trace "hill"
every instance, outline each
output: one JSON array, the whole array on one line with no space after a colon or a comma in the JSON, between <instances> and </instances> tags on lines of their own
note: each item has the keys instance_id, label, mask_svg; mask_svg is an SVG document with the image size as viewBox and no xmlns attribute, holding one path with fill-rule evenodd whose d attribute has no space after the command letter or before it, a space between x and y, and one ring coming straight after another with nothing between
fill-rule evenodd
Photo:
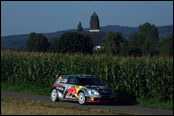
<instances>
[{"instance_id":1,"label":"hill","mask_svg":"<svg viewBox=\"0 0 174 116\"><path fill-rule=\"evenodd\" d=\"M24 34L20 35L15 35L5 36L1 37L1 49L25 49L26 47L25 43L27 42L25 41L29 38L29 34ZM138 31L138 27L118 26L120 25L110 25L106 26L102 26L101 28L101 31L106 32L112 31L115 32L121 32L123 36L123 37L127 38L133 33ZM169 35L169 33L173 32L173 25L168 25L170 26L157 26L157 28L159 32L159 38L161 38L165 37ZM53 37L58 37L63 33L61 32L73 31L71 32L76 32L76 29L68 29L70 30L65 30L49 33L40 33L42 34L48 38L50 42ZM100 41L95 40L95 45L99 44ZM84 31L87 32L88 32L89 28L84 28Z\"/></svg>"}]
</instances>

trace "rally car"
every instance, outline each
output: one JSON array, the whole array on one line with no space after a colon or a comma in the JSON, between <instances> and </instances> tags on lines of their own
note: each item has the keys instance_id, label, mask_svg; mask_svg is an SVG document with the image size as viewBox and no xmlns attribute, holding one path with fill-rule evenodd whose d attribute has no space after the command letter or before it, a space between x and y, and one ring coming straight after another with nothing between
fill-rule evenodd
<instances>
[{"instance_id":1,"label":"rally car","mask_svg":"<svg viewBox=\"0 0 174 116\"><path fill-rule=\"evenodd\" d=\"M73 74L69 75L57 75L57 80L53 83L50 93L51 91L51 100L54 102L61 100L65 100L78 101L81 105L86 103L89 102L97 103L110 102L115 102L116 100L116 94L114 90L105 86L98 78L92 75L82 74Z\"/></svg>"}]
</instances>

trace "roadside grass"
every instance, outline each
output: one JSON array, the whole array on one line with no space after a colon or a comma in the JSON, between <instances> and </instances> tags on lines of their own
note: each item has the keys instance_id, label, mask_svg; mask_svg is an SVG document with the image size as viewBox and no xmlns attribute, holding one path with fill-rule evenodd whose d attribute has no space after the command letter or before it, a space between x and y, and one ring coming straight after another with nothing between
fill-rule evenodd
<instances>
[{"instance_id":1,"label":"roadside grass","mask_svg":"<svg viewBox=\"0 0 174 116\"><path fill-rule=\"evenodd\" d=\"M50 95L50 91L51 87L43 88L44 87L39 87L35 85L19 85L21 86L17 85L13 85L8 83L2 82L1 83L1 89L4 90L17 92L24 93L36 94L41 95L48 96ZM135 106L146 107L153 108L164 109L173 110L173 101L167 102L162 102L157 99L156 100L152 99L136 98L136 104L134 104Z\"/></svg>"},{"instance_id":2,"label":"roadside grass","mask_svg":"<svg viewBox=\"0 0 174 116\"><path fill-rule=\"evenodd\" d=\"M45 87L45 88L37 86L38 85L23 84L19 85L21 86L18 85L9 83L1 82L1 89L4 90L17 92L24 93L39 94L40 95L49 96L50 95L50 91L51 87Z\"/></svg>"},{"instance_id":3,"label":"roadside grass","mask_svg":"<svg viewBox=\"0 0 174 116\"><path fill-rule=\"evenodd\" d=\"M127 113L122 113L106 110L90 108L79 107L71 105L70 106L63 104L49 103L37 101L33 101L23 100L8 98L1 98L1 111L2 115L135 115L137 114Z\"/></svg>"},{"instance_id":4,"label":"roadside grass","mask_svg":"<svg viewBox=\"0 0 174 116\"><path fill-rule=\"evenodd\" d=\"M166 102L161 102L161 101L157 99L153 100L155 99L148 99L140 98L136 98L137 104L136 103L137 106L146 107L155 108L164 109L173 110L173 102L172 101L168 102L170 101Z\"/></svg>"}]
</instances>

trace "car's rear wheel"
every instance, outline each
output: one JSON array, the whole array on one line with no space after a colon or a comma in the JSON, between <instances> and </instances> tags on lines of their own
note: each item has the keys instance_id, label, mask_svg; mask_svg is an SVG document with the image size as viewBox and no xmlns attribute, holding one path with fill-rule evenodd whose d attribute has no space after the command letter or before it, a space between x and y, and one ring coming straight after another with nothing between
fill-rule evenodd
<instances>
[{"instance_id":1,"label":"car's rear wheel","mask_svg":"<svg viewBox=\"0 0 174 116\"><path fill-rule=\"evenodd\" d=\"M79 104L81 104L82 105L86 103L86 99L84 94L85 93L81 92L78 94L78 98Z\"/></svg>"},{"instance_id":2,"label":"car's rear wheel","mask_svg":"<svg viewBox=\"0 0 174 116\"><path fill-rule=\"evenodd\" d=\"M56 89L53 89L51 92L51 99L54 103L55 102L59 100L58 98L58 94Z\"/></svg>"}]
</instances>

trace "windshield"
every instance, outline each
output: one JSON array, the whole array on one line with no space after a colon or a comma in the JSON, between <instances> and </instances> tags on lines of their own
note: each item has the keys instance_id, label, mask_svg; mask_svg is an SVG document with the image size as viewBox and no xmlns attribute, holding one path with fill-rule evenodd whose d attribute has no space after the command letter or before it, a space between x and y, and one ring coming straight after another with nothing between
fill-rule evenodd
<instances>
[{"instance_id":1,"label":"windshield","mask_svg":"<svg viewBox=\"0 0 174 116\"><path fill-rule=\"evenodd\" d=\"M88 78L78 78L78 82L79 81L81 85L103 85L103 83L97 78L92 77Z\"/></svg>"}]
</instances>

